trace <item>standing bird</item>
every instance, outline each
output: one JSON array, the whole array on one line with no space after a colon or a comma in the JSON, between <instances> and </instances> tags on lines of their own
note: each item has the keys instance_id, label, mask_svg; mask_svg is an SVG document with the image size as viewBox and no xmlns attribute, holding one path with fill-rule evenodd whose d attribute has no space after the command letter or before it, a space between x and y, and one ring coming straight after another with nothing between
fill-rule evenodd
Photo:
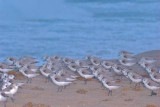
<instances>
[{"instance_id":1,"label":"standing bird","mask_svg":"<svg viewBox=\"0 0 160 107\"><path fill-rule=\"evenodd\" d=\"M153 91L156 90L160 89L160 86L156 86L158 85L156 84L155 83L150 81L146 78L143 78L142 80L144 85L147 89L151 90L151 97L152 95L156 95L158 94Z\"/></svg>"}]
</instances>

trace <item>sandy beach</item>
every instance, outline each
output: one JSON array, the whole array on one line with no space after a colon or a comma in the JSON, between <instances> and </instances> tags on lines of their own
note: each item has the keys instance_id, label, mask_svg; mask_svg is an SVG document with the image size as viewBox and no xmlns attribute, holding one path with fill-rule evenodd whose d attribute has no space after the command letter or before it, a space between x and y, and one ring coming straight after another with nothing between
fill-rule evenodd
<instances>
[{"instance_id":1,"label":"sandy beach","mask_svg":"<svg viewBox=\"0 0 160 107\"><path fill-rule=\"evenodd\" d=\"M46 79L42 76L40 75L32 80L32 82L30 85L29 83L24 85L15 96L15 101L13 102L9 99L7 103L7 107L160 107L160 90L156 91L157 92L157 96L149 96L151 91L141 85L141 87L135 89L134 87L134 83L130 84L129 80L125 78L119 81L117 81L121 86L119 89L113 90L113 94L112 96L108 96L108 90L103 87L102 86L98 81L99 80L93 79L89 80L87 84L84 84L84 82L82 78L80 78L61 92L57 92L58 87L51 82L46 82ZM138 59L137 60L141 58L142 57L150 57L156 59L157 59L156 65L154 65L160 69L160 50L154 50L156 51L152 51L141 53L134 56ZM141 75L147 74L145 70L137 64L128 68L133 70L133 72L137 72ZM16 78L20 80L17 81L26 81L26 80L25 76L24 78ZM114 59L114 62L118 63L118 61ZM1 107L2 103L0 101L0 107Z\"/></svg>"}]
</instances>

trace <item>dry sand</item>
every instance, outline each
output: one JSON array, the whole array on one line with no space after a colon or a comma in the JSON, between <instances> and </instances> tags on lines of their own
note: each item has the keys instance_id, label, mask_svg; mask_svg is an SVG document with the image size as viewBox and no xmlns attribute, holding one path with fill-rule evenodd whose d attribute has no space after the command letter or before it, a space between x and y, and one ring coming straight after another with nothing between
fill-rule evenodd
<instances>
[{"instance_id":1,"label":"dry sand","mask_svg":"<svg viewBox=\"0 0 160 107\"><path fill-rule=\"evenodd\" d=\"M33 79L32 83L30 84L25 84L19 91L15 96L15 100L14 104L11 100L8 100L7 107L160 107L160 90L156 91L157 92L157 96L149 96L151 91L147 89L142 86L140 88L134 89L134 84L129 84L129 80L128 80L124 78L120 81L121 87L122 88L113 91L113 95L112 96L108 96L108 90L103 88L101 84L95 79L90 80L85 86L84 81L78 80L76 81L61 92L57 92L57 86L50 82L44 82L46 81L44 77L40 76L38 77ZM160 50L156 50L158 51L151 51L136 55L137 58L141 58L143 56L152 57L159 60L157 61L156 66L160 68ZM136 64L135 66L131 67L132 70L141 74L145 74L145 70ZM23 79L22 79L21 81L27 81ZM2 106L2 103L0 103L0 107Z\"/></svg>"}]
</instances>

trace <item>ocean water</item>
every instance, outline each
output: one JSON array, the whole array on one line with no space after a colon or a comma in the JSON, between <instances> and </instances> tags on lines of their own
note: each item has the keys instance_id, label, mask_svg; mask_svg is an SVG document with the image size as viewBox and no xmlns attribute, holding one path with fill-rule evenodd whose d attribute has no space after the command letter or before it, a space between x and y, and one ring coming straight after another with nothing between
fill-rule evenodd
<instances>
[{"instance_id":1,"label":"ocean water","mask_svg":"<svg viewBox=\"0 0 160 107\"><path fill-rule=\"evenodd\" d=\"M112 58L117 58L117 55L120 50L127 50L132 52L136 54L144 51L160 49L160 0L0 0L0 59L10 56L14 56L18 57L25 56L34 56L40 58L45 55L58 55L70 57L75 58L82 58L87 55L93 55L98 57L111 59Z\"/></svg>"}]
</instances>

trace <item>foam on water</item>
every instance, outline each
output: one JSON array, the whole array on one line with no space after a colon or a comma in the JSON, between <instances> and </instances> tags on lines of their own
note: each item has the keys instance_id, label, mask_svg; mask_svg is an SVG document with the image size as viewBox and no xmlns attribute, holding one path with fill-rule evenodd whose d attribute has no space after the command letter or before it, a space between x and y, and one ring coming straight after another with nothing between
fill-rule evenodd
<instances>
[{"instance_id":1,"label":"foam on water","mask_svg":"<svg viewBox=\"0 0 160 107\"><path fill-rule=\"evenodd\" d=\"M45 55L52 55L56 54L75 58L81 58L87 55L93 55L105 58L117 58L117 53L121 50L128 50L135 53L151 50L159 49L160 35L160 13L159 15L160 7L160 0L118 0L51 0L20 0L22 1L16 0L12 1L8 0L0 0L0 44L0 57L4 58L8 56L23 56L29 55L39 57L39 58Z\"/></svg>"}]
</instances>

